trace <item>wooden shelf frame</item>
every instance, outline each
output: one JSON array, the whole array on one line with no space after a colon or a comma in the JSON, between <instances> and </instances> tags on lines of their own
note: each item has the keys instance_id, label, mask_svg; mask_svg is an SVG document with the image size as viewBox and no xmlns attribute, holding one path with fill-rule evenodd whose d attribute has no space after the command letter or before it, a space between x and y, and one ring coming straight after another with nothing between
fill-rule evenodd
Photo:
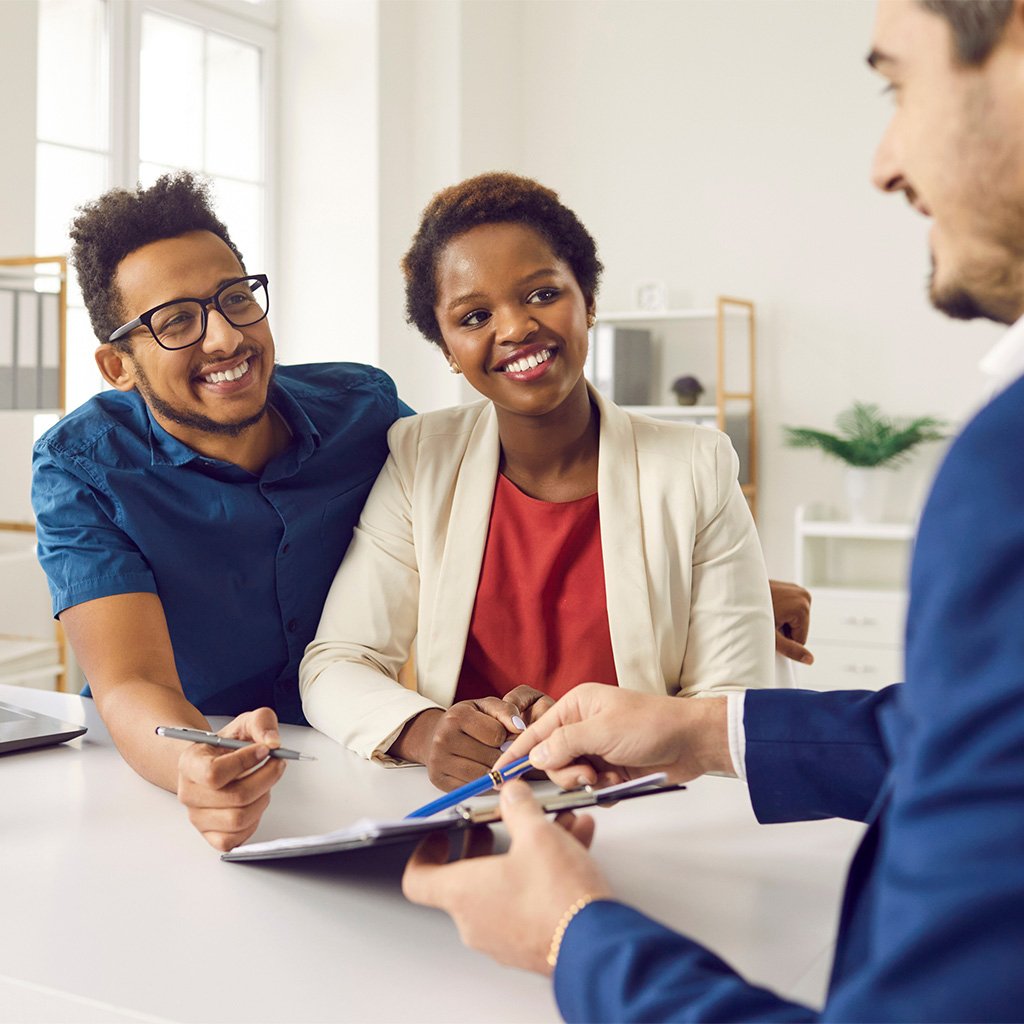
<instances>
[{"instance_id":1,"label":"wooden shelf frame","mask_svg":"<svg viewBox=\"0 0 1024 1024\"><path fill-rule=\"evenodd\" d=\"M597 323L650 324L702 320L715 322L717 375L714 405L696 406L630 406L626 408L652 416L677 421L714 417L717 428L726 433L727 405L731 402L747 402L747 469L750 480L741 486L756 523L759 493L756 376L756 310L753 301L731 296L718 296L714 306L652 311L635 310L598 312ZM748 390L737 390L729 387L726 378L726 339L727 325L738 320L746 320L747 330Z\"/></svg>"}]
</instances>

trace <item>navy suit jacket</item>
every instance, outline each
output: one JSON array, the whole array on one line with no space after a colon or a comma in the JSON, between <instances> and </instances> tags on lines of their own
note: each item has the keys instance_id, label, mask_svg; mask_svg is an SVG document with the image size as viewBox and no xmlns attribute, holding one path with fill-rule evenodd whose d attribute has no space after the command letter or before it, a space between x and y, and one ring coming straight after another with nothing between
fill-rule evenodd
<instances>
[{"instance_id":1,"label":"navy suit jacket","mask_svg":"<svg viewBox=\"0 0 1024 1024\"><path fill-rule=\"evenodd\" d=\"M821 1013L749 984L706 948L615 902L593 903L576 916L563 942L554 980L562 1015L573 1021L834 1021L1024 1021L1024 382L1019 381L978 414L951 448L927 501L915 547L907 628L906 682L876 693L751 690L746 697L747 772L753 809L763 823L837 816L866 821L869 826L848 873L829 993Z\"/></svg>"}]
</instances>

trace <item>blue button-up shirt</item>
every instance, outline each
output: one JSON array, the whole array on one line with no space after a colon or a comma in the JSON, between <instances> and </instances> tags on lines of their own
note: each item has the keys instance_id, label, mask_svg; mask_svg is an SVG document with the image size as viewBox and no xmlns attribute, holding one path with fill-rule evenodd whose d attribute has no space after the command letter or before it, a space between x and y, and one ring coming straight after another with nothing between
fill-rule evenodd
<instances>
[{"instance_id":1,"label":"blue button-up shirt","mask_svg":"<svg viewBox=\"0 0 1024 1024\"><path fill-rule=\"evenodd\" d=\"M326 595L372 485L388 453L386 432L395 418L412 412L398 399L392 379L373 367L338 363L277 367L269 399L293 432L292 444L255 475L231 463L205 458L170 435L153 419L138 392L99 394L60 421L37 442L33 455L33 496L40 562L48 578L55 616L73 605L117 594L145 592L159 595L167 620L178 672L187 699L207 715L234 715L258 706L274 707L282 721L304 724L297 684L298 664L316 629ZM130 629L121 640L131 643Z\"/></svg>"}]
</instances>

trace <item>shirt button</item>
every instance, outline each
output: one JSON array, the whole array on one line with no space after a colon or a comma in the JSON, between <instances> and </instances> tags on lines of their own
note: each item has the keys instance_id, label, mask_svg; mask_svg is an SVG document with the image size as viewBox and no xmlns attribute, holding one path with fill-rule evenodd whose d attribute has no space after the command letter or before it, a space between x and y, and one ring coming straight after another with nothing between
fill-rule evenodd
<instances>
[{"instance_id":1,"label":"shirt button","mask_svg":"<svg viewBox=\"0 0 1024 1024\"><path fill-rule=\"evenodd\" d=\"M287 624L287 628L288 632L293 634L297 631L299 627L299 623L297 619L291 619Z\"/></svg>"},{"instance_id":2,"label":"shirt button","mask_svg":"<svg viewBox=\"0 0 1024 1024\"><path fill-rule=\"evenodd\" d=\"M287 554L290 549L290 543L285 543L281 549L281 554Z\"/></svg>"}]
</instances>

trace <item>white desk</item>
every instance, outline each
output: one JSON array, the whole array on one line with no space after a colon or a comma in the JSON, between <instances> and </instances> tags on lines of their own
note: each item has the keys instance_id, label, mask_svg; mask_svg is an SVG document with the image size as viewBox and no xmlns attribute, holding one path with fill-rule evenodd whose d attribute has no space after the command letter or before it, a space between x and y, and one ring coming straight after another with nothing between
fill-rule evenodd
<instances>
[{"instance_id":1,"label":"white desk","mask_svg":"<svg viewBox=\"0 0 1024 1024\"><path fill-rule=\"evenodd\" d=\"M503 968L463 947L448 917L405 903L399 888L404 848L253 865L224 863L191 827L175 798L146 783L122 763L89 699L0 685L0 699L90 726L86 736L60 746L0 756L0 923L0 1022L174 1021L178 1022L407 1021L525 1022L558 1020L548 980ZM835 821L764 827L754 822L742 783L707 777L682 794L653 797L599 810L594 852L622 898L706 943L755 981L807 1002L823 996L842 879L861 826ZM435 794L422 769L386 770L362 761L310 729L282 728L283 743L318 755L315 763L290 763L255 839L326 831L362 816L399 816Z\"/></svg>"}]
</instances>

